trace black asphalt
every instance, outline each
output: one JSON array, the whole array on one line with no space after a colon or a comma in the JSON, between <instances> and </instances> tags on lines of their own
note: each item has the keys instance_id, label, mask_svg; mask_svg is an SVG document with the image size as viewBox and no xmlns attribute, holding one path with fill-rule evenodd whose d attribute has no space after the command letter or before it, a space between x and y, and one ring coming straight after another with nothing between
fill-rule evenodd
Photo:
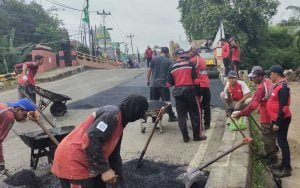
<instances>
[{"instance_id":1,"label":"black asphalt","mask_svg":"<svg viewBox=\"0 0 300 188\"><path fill-rule=\"evenodd\" d=\"M150 88L146 84L146 74L141 74L143 75L138 76L131 80L123 83L110 89L103 91L76 102L70 103L66 106L70 109L87 109L100 107L106 105L117 105L121 103L121 101L131 94L137 94L142 95L149 99L150 95ZM211 101L212 106L222 107L223 109L224 105L220 99L219 94L223 89L223 83L218 79L211 79L210 82L211 96L212 94ZM175 103L173 96L171 100L174 106Z\"/></svg>"}]
</instances>

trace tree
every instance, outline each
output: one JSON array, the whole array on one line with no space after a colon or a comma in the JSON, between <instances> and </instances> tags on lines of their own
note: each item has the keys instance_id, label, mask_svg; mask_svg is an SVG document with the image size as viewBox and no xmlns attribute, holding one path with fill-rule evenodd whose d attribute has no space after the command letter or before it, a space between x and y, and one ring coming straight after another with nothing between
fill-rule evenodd
<instances>
[{"instance_id":1,"label":"tree","mask_svg":"<svg viewBox=\"0 0 300 188\"><path fill-rule=\"evenodd\" d=\"M180 0L178 8L181 13L181 21L188 37L190 40L205 39L209 39L214 37L221 21L223 22L225 31L228 35L226 36L233 36L238 40L243 52L243 59L242 61L248 64L254 64L258 61L257 56L259 46L262 44L266 34L267 33L268 23L271 18L276 12L279 4L278 0Z\"/></svg>"},{"instance_id":2,"label":"tree","mask_svg":"<svg viewBox=\"0 0 300 188\"><path fill-rule=\"evenodd\" d=\"M68 32L62 27L63 23L59 20L55 14L55 9L47 10L49 11L44 10L41 6L33 1L29 3L25 3L25 1L21 0L0 0L0 59L1 73L3 73L3 67L5 62L9 66L7 67L8 71L12 70L14 64L19 63L23 61L34 44L45 43L54 50L58 51L60 47L60 43L69 40Z\"/></svg>"}]
</instances>

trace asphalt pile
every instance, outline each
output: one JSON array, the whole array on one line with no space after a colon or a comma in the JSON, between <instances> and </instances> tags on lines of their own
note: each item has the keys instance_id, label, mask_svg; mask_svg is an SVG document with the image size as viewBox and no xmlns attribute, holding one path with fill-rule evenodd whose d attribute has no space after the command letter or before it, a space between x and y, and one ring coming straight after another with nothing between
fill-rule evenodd
<instances>
[{"instance_id":1,"label":"asphalt pile","mask_svg":"<svg viewBox=\"0 0 300 188\"><path fill-rule=\"evenodd\" d=\"M26 188L38 188L36 187L43 188L61 188L59 180L53 175L54 174L49 173L43 176L39 177L38 178L32 170L22 170L18 172L4 180L5 183L12 186L22 186Z\"/></svg>"},{"instance_id":2,"label":"asphalt pile","mask_svg":"<svg viewBox=\"0 0 300 188\"><path fill-rule=\"evenodd\" d=\"M125 181L126 186L129 188L184 188L184 183L178 178L185 173L185 169L183 166L177 165L168 164L160 162L155 162L147 160L143 160L143 164L140 168L136 168L137 160L133 160L127 162L123 164L123 174ZM14 186L22 186L28 188L61 188L60 182L53 174L49 173L41 177L37 177L33 171L29 170L22 170L7 178L4 182L9 185Z\"/></svg>"},{"instance_id":3,"label":"asphalt pile","mask_svg":"<svg viewBox=\"0 0 300 188\"><path fill-rule=\"evenodd\" d=\"M134 188L185 188L184 183L179 178L185 171L183 166L168 164L160 162L155 162L147 160L143 160L142 166L140 168L136 168L138 160L133 160L123 164L123 172L127 187Z\"/></svg>"}]
</instances>

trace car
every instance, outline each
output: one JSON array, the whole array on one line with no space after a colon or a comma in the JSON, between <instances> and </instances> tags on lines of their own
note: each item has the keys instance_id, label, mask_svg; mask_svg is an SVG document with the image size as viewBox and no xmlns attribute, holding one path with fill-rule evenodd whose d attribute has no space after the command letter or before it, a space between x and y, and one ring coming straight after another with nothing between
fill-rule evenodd
<instances>
[{"instance_id":1,"label":"car","mask_svg":"<svg viewBox=\"0 0 300 188\"><path fill-rule=\"evenodd\" d=\"M217 78L219 77L219 73L217 69L217 60L214 55L213 50L206 48L199 48L199 55L203 58L205 59L206 67L207 67L206 70L209 78Z\"/></svg>"}]
</instances>

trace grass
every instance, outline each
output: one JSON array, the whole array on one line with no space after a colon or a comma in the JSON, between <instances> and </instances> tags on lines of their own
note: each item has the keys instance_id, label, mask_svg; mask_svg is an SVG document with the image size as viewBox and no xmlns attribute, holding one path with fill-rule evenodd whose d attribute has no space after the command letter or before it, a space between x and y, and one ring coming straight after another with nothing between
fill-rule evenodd
<instances>
[{"instance_id":1,"label":"grass","mask_svg":"<svg viewBox=\"0 0 300 188\"><path fill-rule=\"evenodd\" d=\"M251 143L253 149L256 153L253 153L252 154L252 166L251 183L251 187L254 188L265 188L267 183L265 180L266 180L266 173L265 169L263 165L258 158L259 157L255 154L257 153L260 154L262 154L264 149L263 148L263 144L260 130L255 126L254 121L253 123L251 119L249 119L249 123L251 132L251 135L253 139L252 145ZM257 114L253 115L253 117L257 117Z\"/></svg>"}]
</instances>

